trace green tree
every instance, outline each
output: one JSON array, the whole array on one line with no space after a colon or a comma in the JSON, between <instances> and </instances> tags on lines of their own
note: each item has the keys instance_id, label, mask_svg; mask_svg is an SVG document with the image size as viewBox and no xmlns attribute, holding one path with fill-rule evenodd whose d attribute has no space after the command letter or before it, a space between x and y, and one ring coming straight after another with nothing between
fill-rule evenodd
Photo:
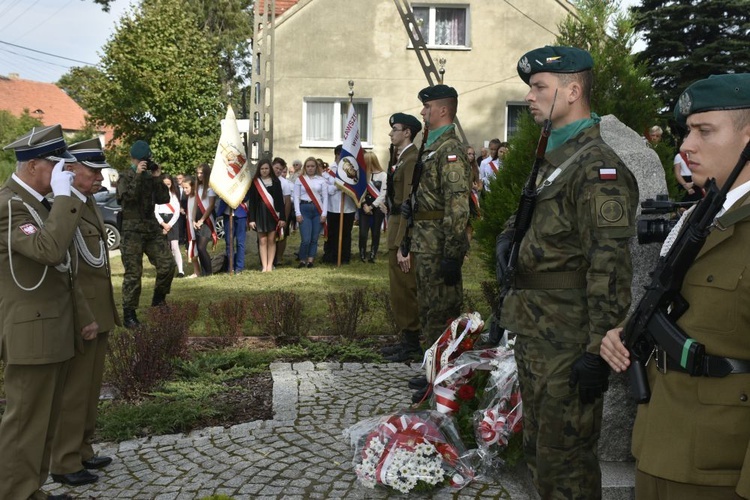
<instances>
[{"instance_id":1,"label":"green tree","mask_svg":"<svg viewBox=\"0 0 750 500\"><path fill-rule=\"evenodd\" d=\"M26 108L23 114L18 118L6 110L0 110L0 145L4 145L9 144L30 131L33 127L43 125L40 121L30 115ZM7 178L15 171L16 161L15 155L13 151L0 149L0 183L4 183Z\"/></svg>"},{"instance_id":2,"label":"green tree","mask_svg":"<svg viewBox=\"0 0 750 500\"><path fill-rule=\"evenodd\" d=\"M60 88L77 103L84 109L86 109L86 104L91 97L91 88L92 82L94 82L102 76L100 70L93 66L84 66L82 67L73 67L65 74L60 79L56 84Z\"/></svg>"},{"instance_id":3,"label":"green tree","mask_svg":"<svg viewBox=\"0 0 750 500\"><path fill-rule=\"evenodd\" d=\"M647 44L646 49L639 54L640 61L646 63L654 85L666 105L666 109L671 110L682 91L693 81L705 78L712 74L738 73L750 71L750 2L746 0L641 0L641 5L633 8L636 29L641 33Z\"/></svg>"},{"instance_id":4,"label":"green tree","mask_svg":"<svg viewBox=\"0 0 750 500\"><path fill-rule=\"evenodd\" d=\"M214 47L200 28L193 12L185 8L181 0L145 0L140 7L123 17L116 32L104 47L99 75L93 75L84 92L84 105L97 127L110 126L114 128L115 154L112 160L117 167L127 164L127 149L135 140L142 139L150 143L156 160L170 172L182 171L212 157L219 135L219 122L224 110L218 71L214 56Z\"/></svg>"},{"instance_id":5,"label":"green tree","mask_svg":"<svg viewBox=\"0 0 750 500\"><path fill-rule=\"evenodd\" d=\"M576 16L569 16L558 26L559 34L555 44L580 47L589 51L594 59L594 85L591 102L593 111L601 116L612 114L625 124L637 131L643 131L653 123L661 104L652 87L644 65L638 63L631 53L634 36L634 27L629 15L618 12L618 3L610 0L579 0L576 4L578 11ZM482 203L482 217L475 225L476 237L488 268L494 271L495 265L494 250L495 238L501 232L507 220L517 209L521 191L533 163L540 130L528 113L521 116L517 134L509 140L509 151L504 160L504 168L498 173Z\"/></svg>"}]
</instances>

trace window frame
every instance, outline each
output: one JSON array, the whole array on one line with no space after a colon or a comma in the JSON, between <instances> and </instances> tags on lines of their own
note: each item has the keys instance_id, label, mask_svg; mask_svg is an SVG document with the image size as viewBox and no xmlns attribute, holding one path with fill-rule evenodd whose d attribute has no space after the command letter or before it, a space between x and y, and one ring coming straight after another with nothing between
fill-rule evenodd
<instances>
[{"instance_id":1,"label":"window frame","mask_svg":"<svg viewBox=\"0 0 750 500\"><path fill-rule=\"evenodd\" d=\"M522 111L521 108L529 109L529 104L524 101L507 101L505 105L505 128L504 126L505 142L509 141L512 136L510 134L510 113L511 107L519 108L519 112Z\"/></svg>"},{"instance_id":2,"label":"window frame","mask_svg":"<svg viewBox=\"0 0 750 500\"><path fill-rule=\"evenodd\" d=\"M470 4L464 3L455 3L437 4L426 2L420 2L411 4L412 11L416 8L428 8L428 23L431 28L429 36L430 40L425 40L426 48L436 50L471 50L471 13ZM436 12L437 9L462 9L465 13L465 34L464 32L465 41L465 45L439 45L434 43L434 39L436 31L435 27L437 15ZM413 49L411 42L408 47Z\"/></svg>"},{"instance_id":3,"label":"window frame","mask_svg":"<svg viewBox=\"0 0 750 500\"><path fill-rule=\"evenodd\" d=\"M333 148L343 142L343 134L337 137L336 134L341 134L343 126L342 119L342 110L347 110L343 105L348 105L348 98L336 97L308 96L303 98L302 115L302 140L299 147L306 148ZM333 123L332 128L334 135L333 140L307 140L307 117L308 103L324 103L329 102L333 104ZM366 104L368 114L366 122L366 129L371 136L372 134L372 113L373 107L371 98L356 98L352 100L356 104ZM368 136L367 140L363 140L361 144L362 148L373 148ZM360 134L363 128L360 122Z\"/></svg>"}]
</instances>

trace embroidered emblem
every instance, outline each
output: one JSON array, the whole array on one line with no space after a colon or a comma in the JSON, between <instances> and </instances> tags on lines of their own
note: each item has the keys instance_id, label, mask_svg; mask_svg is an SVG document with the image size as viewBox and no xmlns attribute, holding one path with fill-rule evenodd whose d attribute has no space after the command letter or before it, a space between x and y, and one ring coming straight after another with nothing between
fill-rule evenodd
<instances>
[{"instance_id":1,"label":"embroidered emblem","mask_svg":"<svg viewBox=\"0 0 750 500\"><path fill-rule=\"evenodd\" d=\"M688 93L689 92L684 92L680 97L678 103L681 114L686 116L690 114L690 110L692 105L692 99Z\"/></svg>"},{"instance_id":2,"label":"embroidered emblem","mask_svg":"<svg viewBox=\"0 0 750 500\"><path fill-rule=\"evenodd\" d=\"M452 183L456 183L460 181L461 177L459 173L455 171L450 171L452 172L449 172L447 177L449 182Z\"/></svg>"},{"instance_id":3,"label":"embroidered emblem","mask_svg":"<svg viewBox=\"0 0 750 500\"><path fill-rule=\"evenodd\" d=\"M520 59L518 65L520 69L520 70L527 74L531 72L531 67L529 63L528 58L524 56L521 60Z\"/></svg>"},{"instance_id":4,"label":"embroidered emblem","mask_svg":"<svg viewBox=\"0 0 750 500\"><path fill-rule=\"evenodd\" d=\"M611 223L615 223L619 221L623 218L624 214L624 209L621 203L615 200L609 200L604 202L601 206L600 211L600 215L606 222Z\"/></svg>"},{"instance_id":5,"label":"embroidered emblem","mask_svg":"<svg viewBox=\"0 0 750 500\"><path fill-rule=\"evenodd\" d=\"M19 228L23 233L27 235L31 235L37 232L38 228L32 224L30 223L29 223L19 226Z\"/></svg>"},{"instance_id":6,"label":"embroidered emblem","mask_svg":"<svg viewBox=\"0 0 750 500\"><path fill-rule=\"evenodd\" d=\"M617 180L617 170L614 168L599 168L599 180Z\"/></svg>"}]
</instances>

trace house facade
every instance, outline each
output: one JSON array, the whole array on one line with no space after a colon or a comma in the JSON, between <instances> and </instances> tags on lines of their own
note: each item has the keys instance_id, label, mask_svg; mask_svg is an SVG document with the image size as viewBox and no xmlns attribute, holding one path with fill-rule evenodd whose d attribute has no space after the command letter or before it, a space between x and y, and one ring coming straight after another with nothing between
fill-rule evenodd
<instances>
[{"instance_id":1,"label":"house facade","mask_svg":"<svg viewBox=\"0 0 750 500\"><path fill-rule=\"evenodd\" d=\"M428 84L393 0L294 0L285 2L281 13L278 4L275 31L273 82L273 154L289 160L314 156L331 162L333 147L341 142L343 126L349 100L349 80L354 82L354 104L359 114L361 135L365 147L373 149L384 164L387 160L390 128L388 120L392 113L403 112L418 116L422 108L416 93ZM554 43L558 24L576 10L567 0L467 0L463 1L429 0L410 3L435 65L444 58L444 83L455 87L459 94L458 117L469 143L478 149L495 136L505 141L513 133L517 114L522 109L528 88L517 76L516 64L520 56L535 47Z\"/></svg>"}]
</instances>

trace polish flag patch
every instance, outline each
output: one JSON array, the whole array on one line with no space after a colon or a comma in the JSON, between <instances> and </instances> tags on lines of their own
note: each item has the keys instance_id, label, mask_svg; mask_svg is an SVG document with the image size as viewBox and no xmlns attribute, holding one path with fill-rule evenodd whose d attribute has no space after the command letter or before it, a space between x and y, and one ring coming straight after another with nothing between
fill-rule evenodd
<instances>
[{"instance_id":1,"label":"polish flag patch","mask_svg":"<svg viewBox=\"0 0 750 500\"><path fill-rule=\"evenodd\" d=\"M617 170L614 168L600 168L599 171L599 176L600 180L617 180Z\"/></svg>"},{"instance_id":2,"label":"polish flag patch","mask_svg":"<svg viewBox=\"0 0 750 500\"><path fill-rule=\"evenodd\" d=\"M31 235L37 232L38 228L32 224L30 223L29 223L19 226L19 228L23 233L27 235Z\"/></svg>"},{"instance_id":3,"label":"polish flag patch","mask_svg":"<svg viewBox=\"0 0 750 500\"><path fill-rule=\"evenodd\" d=\"M457 159L457 155L448 155L447 157L447 161L450 162L456 162L458 158Z\"/></svg>"}]
</instances>

